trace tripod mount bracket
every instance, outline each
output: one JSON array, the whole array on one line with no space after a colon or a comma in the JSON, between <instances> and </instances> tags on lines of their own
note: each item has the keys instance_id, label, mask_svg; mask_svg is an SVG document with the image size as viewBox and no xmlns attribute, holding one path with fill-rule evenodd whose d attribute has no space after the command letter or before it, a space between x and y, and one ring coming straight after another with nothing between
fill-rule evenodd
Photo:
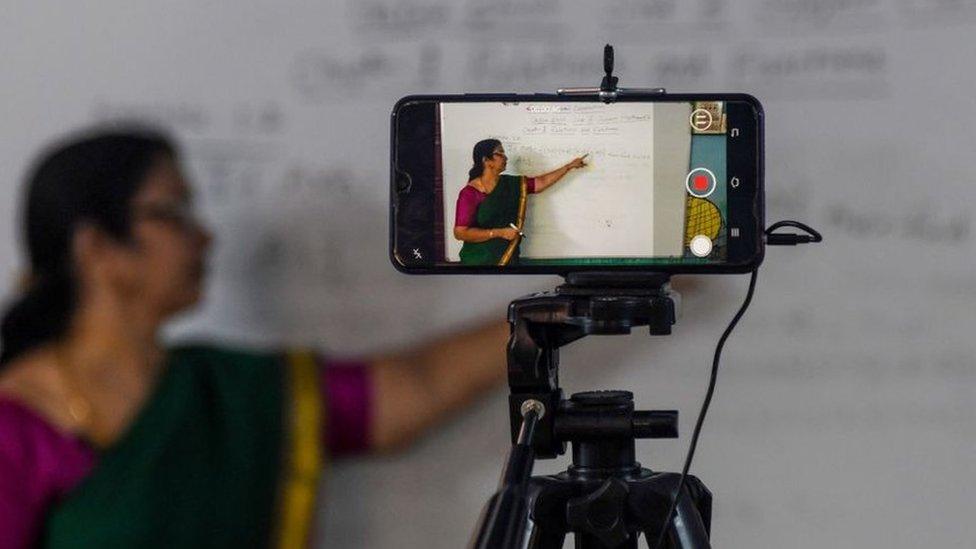
<instances>
[{"instance_id":1,"label":"tripod mount bracket","mask_svg":"<svg viewBox=\"0 0 976 549\"><path fill-rule=\"evenodd\" d=\"M582 434L574 427L586 423L586 412L580 412L565 399L558 381L559 348L588 335L617 335L630 333L633 328L647 326L651 335L668 335L676 319L680 296L670 288L668 273L617 273L590 272L567 274L566 283L551 291L528 295L512 302L508 312L511 334L508 346L508 378L510 390L510 414L513 443L517 438L522 422L522 407L527 400L539 401L549 412L540 421L533 445L538 458L553 458L565 452L565 443ZM658 438L663 431L647 431L638 426L642 424L641 414L653 413L634 411L618 413L613 436L632 436L638 438ZM597 431L590 431L591 436L598 435ZM629 423L631 432L624 432Z\"/></svg>"}]
</instances>

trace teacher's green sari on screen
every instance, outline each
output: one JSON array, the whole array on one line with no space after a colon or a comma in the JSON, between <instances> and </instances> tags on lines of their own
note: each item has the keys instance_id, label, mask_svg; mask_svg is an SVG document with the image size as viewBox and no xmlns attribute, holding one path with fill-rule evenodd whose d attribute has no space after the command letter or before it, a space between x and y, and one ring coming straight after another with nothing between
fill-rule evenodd
<instances>
[{"instance_id":1,"label":"teacher's green sari on screen","mask_svg":"<svg viewBox=\"0 0 976 549\"><path fill-rule=\"evenodd\" d=\"M521 231L524 224L527 197L529 193L527 178L523 176L507 175L500 175L496 186L478 206L473 227L488 229L499 227L508 227L511 223ZM518 263L520 250L521 236L509 241L503 238L494 238L481 242L464 242L459 254L461 263L465 265L487 266L492 265L514 265Z\"/></svg>"}]
</instances>

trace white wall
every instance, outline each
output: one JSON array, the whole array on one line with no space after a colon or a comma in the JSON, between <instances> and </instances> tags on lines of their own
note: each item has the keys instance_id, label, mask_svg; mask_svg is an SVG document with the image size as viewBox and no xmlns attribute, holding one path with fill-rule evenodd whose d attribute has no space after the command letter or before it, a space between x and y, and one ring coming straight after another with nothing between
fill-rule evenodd
<instances>
[{"instance_id":1,"label":"white wall","mask_svg":"<svg viewBox=\"0 0 976 549\"><path fill-rule=\"evenodd\" d=\"M826 241L820 247L769 249L754 305L731 340L694 469L715 493L714 540L720 547L968 547L976 534L970 515L976 501L976 378L974 337L973 127L971 56L976 6L936 0L836 2L607 1L511 0L351 0L347 2L191 2L7 3L0 12L0 285L11 288L21 267L14 230L23 170L42 144L70 129L106 118L136 116L156 118L179 135L207 217L218 232L214 279L204 308L175 331L267 344L314 343L349 354L415 341L484 315L501 316L510 298L556 284L556 278L409 278L395 272L387 260L388 123L393 101L409 92L550 91L562 86L599 84L603 43L615 43L621 86L662 85L676 91L749 91L764 101L767 115L768 219L799 218L822 228ZM457 547L464 543L495 481L508 444L505 393L501 391L403 456L338 464L328 484L323 547ZM683 439L641 444L640 459L652 468L677 470L703 393L713 344L745 293L745 277L686 279L683 318L670 338L639 336L585 340L564 351L562 377L568 390L617 387L634 390L640 406L681 409ZM545 462L542 471L560 470L564 463Z\"/></svg>"}]
</instances>

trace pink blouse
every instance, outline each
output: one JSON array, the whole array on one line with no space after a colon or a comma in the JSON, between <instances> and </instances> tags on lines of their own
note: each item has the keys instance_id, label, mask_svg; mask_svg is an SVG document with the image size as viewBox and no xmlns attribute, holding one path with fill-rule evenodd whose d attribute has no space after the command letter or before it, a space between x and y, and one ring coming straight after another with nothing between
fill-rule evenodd
<instances>
[{"instance_id":1,"label":"pink blouse","mask_svg":"<svg viewBox=\"0 0 976 549\"><path fill-rule=\"evenodd\" d=\"M456 216L455 227L470 227L475 226L477 210L480 205L488 195L480 191L471 185L466 185L460 192L456 204ZM527 178L528 193L535 193L536 182L535 178Z\"/></svg>"},{"instance_id":2,"label":"pink blouse","mask_svg":"<svg viewBox=\"0 0 976 549\"><path fill-rule=\"evenodd\" d=\"M45 419L23 404L7 396L0 395L0 549L22 549L33 546L44 520L46 511L64 497L92 471L97 462L97 454L86 442L53 426ZM320 384L327 410L326 440L331 456L355 454L369 448L372 392L367 364L355 361L328 361L321 370Z\"/></svg>"}]
</instances>

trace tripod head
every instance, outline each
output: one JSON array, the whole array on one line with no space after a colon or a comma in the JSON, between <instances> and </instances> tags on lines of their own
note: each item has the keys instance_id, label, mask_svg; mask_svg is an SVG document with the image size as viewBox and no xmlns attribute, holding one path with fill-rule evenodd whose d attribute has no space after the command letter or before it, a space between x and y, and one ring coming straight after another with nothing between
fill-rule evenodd
<instances>
[{"instance_id":1,"label":"tripod head","mask_svg":"<svg viewBox=\"0 0 976 549\"><path fill-rule=\"evenodd\" d=\"M651 335L668 335L676 319L676 302L681 299L670 287L668 273L608 273L594 272L569 274L565 283L552 291L534 294L512 301L507 316L512 329L508 349L508 376L510 391L510 415L513 444L517 441L523 418L523 408L527 402L538 402L545 410L537 425L532 446L537 458L553 458L565 452L566 442L584 438L677 438L677 412L634 411L632 406L589 409L585 404L594 400L583 397L567 401L558 385L559 348L588 335L610 335L629 334L633 328L647 326Z\"/></svg>"},{"instance_id":2,"label":"tripod head","mask_svg":"<svg viewBox=\"0 0 976 549\"><path fill-rule=\"evenodd\" d=\"M564 284L551 291L529 295L511 302L507 316L512 330L508 348L509 401L513 444L499 489L488 502L472 545L476 549L524 547L523 542L530 539L530 547L553 549L561 547L567 531L577 534L577 548L636 548L639 535L654 537L665 531L675 542L668 547L707 549L712 497L705 486L692 477L685 489L679 490L680 476L672 473L654 473L636 461L635 440L642 438L677 438L678 411L635 411L632 392L624 391L587 391L565 399L558 383L559 348L588 335L628 335L633 328L647 326L651 335L669 335L676 318L678 295L670 289L668 273L602 273L569 274ZM530 478L535 458L553 458L565 452L566 442L572 443L572 464L563 474ZM662 513L671 496L679 492L676 520L668 527Z\"/></svg>"}]
</instances>

